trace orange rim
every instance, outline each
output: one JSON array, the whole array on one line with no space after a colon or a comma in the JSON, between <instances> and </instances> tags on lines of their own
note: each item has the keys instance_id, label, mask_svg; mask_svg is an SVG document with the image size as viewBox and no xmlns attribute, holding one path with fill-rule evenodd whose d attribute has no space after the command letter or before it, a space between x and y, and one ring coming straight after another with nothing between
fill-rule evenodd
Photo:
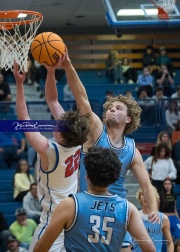
<instances>
[{"instance_id":1,"label":"orange rim","mask_svg":"<svg viewBox=\"0 0 180 252\"><path fill-rule=\"evenodd\" d=\"M158 8L158 18L161 20L169 20L169 16L168 13L165 12L163 8Z\"/></svg>"},{"instance_id":2,"label":"orange rim","mask_svg":"<svg viewBox=\"0 0 180 252\"><path fill-rule=\"evenodd\" d=\"M159 8L162 9L164 8L159 6L158 5L154 0L151 0L151 1L158 10L158 16L159 14ZM176 4L176 0L174 0L174 4ZM161 12L161 11L160 10L160 12ZM160 14L161 16L161 13ZM168 18L169 18L169 17L168 16Z\"/></svg>"},{"instance_id":3,"label":"orange rim","mask_svg":"<svg viewBox=\"0 0 180 252\"><path fill-rule=\"evenodd\" d=\"M4 28L8 30L13 29L15 25L19 25L30 24L30 23L38 21L43 19L43 17L41 13L33 11L19 10L7 10L9 11L3 10L5 11L0 11L0 19L5 19L11 18L9 19L17 18L19 14L23 13L24 14L28 14L32 16L34 16L36 17L32 19L22 20L21 19L18 21L11 21L7 22L7 21L2 22L1 20L0 25L0 29L1 31L3 27Z\"/></svg>"}]
</instances>

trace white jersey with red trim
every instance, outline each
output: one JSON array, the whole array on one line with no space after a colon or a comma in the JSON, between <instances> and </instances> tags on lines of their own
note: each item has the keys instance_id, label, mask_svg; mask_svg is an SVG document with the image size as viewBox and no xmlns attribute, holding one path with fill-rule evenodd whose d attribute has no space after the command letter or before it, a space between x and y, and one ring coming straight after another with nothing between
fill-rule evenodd
<instances>
[{"instance_id":1,"label":"white jersey with red trim","mask_svg":"<svg viewBox=\"0 0 180 252\"><path fill-rule=\"evenodd\" d=\"M73 194L77 192L79 162L80 158L81 146L74 147L70 147L70 148L60 145L56 142L52 140L48 140L49 146L47 150L48 162L48 170L44 171L41 166L41 161L39 155L37 161L37 175L38 193L38 197L41 204L43 210L41 215L40 222L34 234L30 247L29 252L33 251L33 249L36 243L40 238L44 232L51 219L53 213L56 207L64 198L68 197L69 194ZM52 252L60 251L64 251L64 235L62 232L49 251Z\"/></svg>"}]
</instances>

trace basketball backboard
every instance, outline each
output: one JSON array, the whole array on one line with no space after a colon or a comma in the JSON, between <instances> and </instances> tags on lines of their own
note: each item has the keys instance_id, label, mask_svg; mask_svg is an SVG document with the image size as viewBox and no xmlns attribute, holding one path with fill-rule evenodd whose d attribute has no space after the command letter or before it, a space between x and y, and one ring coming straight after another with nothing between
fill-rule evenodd
<instances>
[{"instance_id":1,"label":"basketball backboard","mask_svg":"<svg viewBox=\"0 0 180 252\"><path fill-rule=\"evenodd\" d=\"M176 2L173 6L172 12L168 14L168 18L162 19L160 20L158 17L158 10L155 6L151 0L102 0L106 11L106 17L108 24L111 28L118 29L124 29L129 28L127 29L140 28L163 28L176 27L180 27L180 1L178 0ZM171 0L166 0L169 1Z\"/></svg>"}]
</instances>

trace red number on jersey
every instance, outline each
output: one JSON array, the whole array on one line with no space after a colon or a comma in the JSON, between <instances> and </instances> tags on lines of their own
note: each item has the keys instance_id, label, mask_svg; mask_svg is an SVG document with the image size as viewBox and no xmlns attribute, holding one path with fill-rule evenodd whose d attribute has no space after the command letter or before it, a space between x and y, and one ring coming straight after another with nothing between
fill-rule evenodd
<instances>
[{"instance_id":1,"label":"red number on jersey","mask_svg":"<svg viewBox=\"0 0 180 252\"><path fill-rule=\"evenodd\" d=\"M69 177L70 176L77 170L79 166L80 154L80 148L75 154L66 159L65 164L67 165L65 173L65 177Z\"/></svg>"}]
</instances>

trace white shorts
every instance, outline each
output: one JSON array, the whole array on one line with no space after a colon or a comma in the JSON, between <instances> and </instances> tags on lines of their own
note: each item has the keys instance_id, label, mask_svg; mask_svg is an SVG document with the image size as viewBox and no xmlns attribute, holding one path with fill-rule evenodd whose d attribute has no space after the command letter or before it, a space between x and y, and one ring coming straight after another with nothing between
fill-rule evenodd
<instances>
[{"instance_id":1,"label":"white shorts","mask_svg":"<svg viewBox=\"0 0 180 252\"><path fill-rule=\"evenodd\" d=\"M43 234L45 230L46 229L44 224L42 223L40 223L36 229L33 236L30 246L28 251L31 252L33 252L34 246L35 246L37 242ZM53 244L50 249L49 252L66 252L65 248L64 247L64 230L58 237Z\"/></svg>"}]
</instances>

